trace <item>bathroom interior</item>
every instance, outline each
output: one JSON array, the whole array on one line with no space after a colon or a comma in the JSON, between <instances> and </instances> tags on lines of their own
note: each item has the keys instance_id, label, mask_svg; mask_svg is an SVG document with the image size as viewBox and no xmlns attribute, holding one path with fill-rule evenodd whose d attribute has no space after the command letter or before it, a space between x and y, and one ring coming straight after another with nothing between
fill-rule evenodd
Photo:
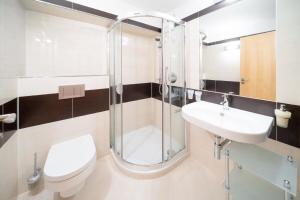
<instances>
[{"instance_id":1,"label":"bathroom interior","mask_svg":"<svg viewBox=\"0 0 300 200\"><path fill-rule=\"evenodd\" d=\"M299 168L300 164L300 63L300 0L151 0L69 0L0 0L0 200L170 200L300 200Z\"/></svg>"}]
</instances>

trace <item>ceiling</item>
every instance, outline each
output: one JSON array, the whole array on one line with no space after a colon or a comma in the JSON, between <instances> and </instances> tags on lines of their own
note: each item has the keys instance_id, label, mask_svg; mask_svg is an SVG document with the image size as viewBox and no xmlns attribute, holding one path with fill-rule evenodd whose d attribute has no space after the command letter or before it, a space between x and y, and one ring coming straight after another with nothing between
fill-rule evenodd
<instances>
[{"instance_id":1,"label":"ceiling","mask_svg":"<svg viewBox=\"0 0 300 200\"><path fill-rule=\"evenodd\" d=\"M156 11L167 12L171 11L176 8L186 3L191 0L122 0L129 4L133 5L140 8L140 9L147 10L152 10Z\"/></svg>"}]
</instances>

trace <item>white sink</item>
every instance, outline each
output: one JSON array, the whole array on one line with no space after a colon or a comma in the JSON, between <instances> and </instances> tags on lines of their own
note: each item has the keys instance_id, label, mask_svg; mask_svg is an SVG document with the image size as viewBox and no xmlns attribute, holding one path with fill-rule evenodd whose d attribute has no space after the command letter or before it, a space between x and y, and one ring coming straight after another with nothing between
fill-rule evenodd
<instances>
[{"instance_id":1,"label":"white sink","mask_svg":"<svg viewBox=\"0 0 300 200\"><path fill-rule=\"evenodd\" d=\"M182 115L185 120L211 133L233 141L252 144L264 142L271 132L272 130L274 118L272 117L245 111L233 108L229 108L229 110L224 110L222 105L215 104L202 101L193 103L183 106L182 111Z\"/></svg>"}]
</instances>

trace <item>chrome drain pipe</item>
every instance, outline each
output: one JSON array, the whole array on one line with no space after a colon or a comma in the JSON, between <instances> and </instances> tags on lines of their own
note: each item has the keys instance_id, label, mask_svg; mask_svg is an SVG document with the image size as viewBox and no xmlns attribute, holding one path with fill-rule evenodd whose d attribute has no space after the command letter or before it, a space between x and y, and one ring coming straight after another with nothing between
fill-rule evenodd
<instances>
[{"instance_id":1,"label":"chrome drain pipe","mask_svg":"<svg viewBox=\"0 0 300 200\"><path fill-rule=\"evenodd\" d=\"M216 135L215 134L214 150L214 158L218 160L222 159L221 158L221 152L223 148L223 147L231 142L230 140L226 139L221 142L221 137Z\"/></svg>"}]
</instances>

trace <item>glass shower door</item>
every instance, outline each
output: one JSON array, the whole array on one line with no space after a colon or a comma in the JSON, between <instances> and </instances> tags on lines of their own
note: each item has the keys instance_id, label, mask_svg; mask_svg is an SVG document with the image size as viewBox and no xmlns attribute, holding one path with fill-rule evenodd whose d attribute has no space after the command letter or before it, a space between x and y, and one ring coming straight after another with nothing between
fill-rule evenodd
<instances>
[{"instance_id":1,"label":"glass shower door","mask_svg":"<svg viewBox=\"0 0 300 200\"><path fill-rule=\"evenodd\" d=\"M117 154L122 157L123 151L123 133L122 128L123 130L122 117L122 94L123 90L122 83L122 30L122 24L120 23L114 28L110 31L108 35L109 49L109 54L110 88L110 134L111 146Z\"/></svg>"},{"instance_id":2,"label":"glass shower door","mask_svg":"<svg viewBox=\"0 0 300 200\"><path fill-rule=\"evenodd\" d=\"M163 72L164 76L163 105L163 154L164 160L169 160L174 156L180 151L185 148L185 124L183 119L181 116L181 108L185 103L185 79L184 56L184 42L185 32L184 25L179 25L169 21L165 20L163 22Z\"/></svg>"}]
</instances>

